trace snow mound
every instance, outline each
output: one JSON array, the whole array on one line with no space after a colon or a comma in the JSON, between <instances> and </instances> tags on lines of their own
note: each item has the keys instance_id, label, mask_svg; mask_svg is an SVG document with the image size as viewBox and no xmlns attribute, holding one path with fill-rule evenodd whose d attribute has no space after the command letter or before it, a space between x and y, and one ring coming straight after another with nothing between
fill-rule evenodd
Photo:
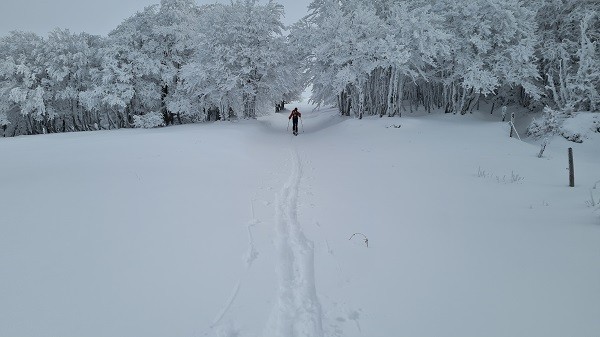
<instances>
[{"instance_id":1,"label":"snow mound","mask_svg":"<svg viewBox=\"0 0 600 337\"><path fill-rule=\"evenodd\" d=\"M600 133L600 114L591 112L569 112L554 110L546 106L543 115L540 119L534 119L528 129L527 134L535 138L538 138L549 135L559 135L570 141L578 143L582 143L584 139L588 139L593 133Z\"/></svg>"},{"instance_id":2,"label":"snow mound","mask_svg":"<svg viewBox=\"0 0 600 337\"><path fill-rule=\"evenodd\" d=\"M560 134L565 138L573 142L582 143L584 139L589 139L593 133L600 133L600 114L589 112L578 112L573 114L573 117L565 119L560 129Z\"/></svg>"}]
</instances>

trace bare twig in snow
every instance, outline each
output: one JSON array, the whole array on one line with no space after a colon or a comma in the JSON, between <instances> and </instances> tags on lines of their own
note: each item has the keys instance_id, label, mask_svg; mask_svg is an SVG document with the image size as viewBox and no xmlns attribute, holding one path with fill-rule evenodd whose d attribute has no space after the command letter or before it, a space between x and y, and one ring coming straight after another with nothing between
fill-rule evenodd
<instances>
[{"instance_id":1,"label":"bare twig in snow","mask_svg":"<svg viewBox=\"0 0 600 337\"><path fill-rule=\"evenodd\" d=\"M356 235L362 235L367 248L368 248L368 241L369 241L367 237L365 237L367 236L361 233L355 233L348 239L350 240Z\"/></svg>"}]
</instances>

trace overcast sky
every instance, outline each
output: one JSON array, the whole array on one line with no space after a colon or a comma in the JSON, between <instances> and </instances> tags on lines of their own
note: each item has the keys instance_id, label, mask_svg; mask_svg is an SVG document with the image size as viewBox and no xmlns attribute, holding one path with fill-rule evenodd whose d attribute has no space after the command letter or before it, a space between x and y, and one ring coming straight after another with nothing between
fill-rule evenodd
<instances>
[{"instance_id":1,"label":"overcast sky","mask_svg":"<svg viewBox=\"0 0 600 337\"><path fill-rule=\"evenodd\" d=\"M13 30L30 31L46 37L48 32L57 27L69 30L74 33L87 32L87 33L106 36L111 30L115 28L125 19L149 5L160 3L160 0L0 0L0 35L3 36ZM279 0L278 2L285 6L285 16L283 20L284 24L294 23L307 13L307 7L312 0ZM223 3L230 3L230 0L195 0L199 5L218 2Z\"/></svg>"}]
</instances>

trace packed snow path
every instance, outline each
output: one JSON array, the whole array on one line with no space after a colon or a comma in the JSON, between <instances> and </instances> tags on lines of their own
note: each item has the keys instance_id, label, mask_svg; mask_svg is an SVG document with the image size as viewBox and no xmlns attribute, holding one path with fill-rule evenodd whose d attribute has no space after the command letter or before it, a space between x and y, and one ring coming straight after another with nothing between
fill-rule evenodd
<instances>
[{"instance_id":1,"label":"packed snow path","mask_svg":"<svg viewBox=\"0 0 600 337\"><path fill-rule=\"evenodd\" d=\"M302 166L297 149L293 148L291 156L292 160L291 175L278 196L276 204L276 223L275 239L279 289L274 307L268 322L264 336L296 337L305 336L311 336L316 337L323 336L321 307L316 293L314 269L314 244L305 237L298 219L298 194L302 173Z\"/></svg>"}]
</instances>

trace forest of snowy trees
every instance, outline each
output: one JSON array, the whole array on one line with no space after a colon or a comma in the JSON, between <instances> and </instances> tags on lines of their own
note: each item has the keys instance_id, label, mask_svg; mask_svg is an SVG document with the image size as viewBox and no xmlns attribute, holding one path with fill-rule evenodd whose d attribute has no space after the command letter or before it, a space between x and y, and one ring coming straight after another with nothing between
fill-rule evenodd
<instances>
[{"instance_id":1,"label":"forest of snowy trees","mask_svg":"<svg viewBox=\"0 0 600 337\"><path fill-rule=\"evenodd\" d=\"M558 109L596 111L600 102L600 1L544 0L523 2L519 0L423 0L401 1L388 0L368 1L357 0L335 1L320 0L312 2L310 15L293 32L291 39L295 44L309 46L304 59L317 101L338 106L343 114L360 116L367 115L393 116L422 105L425 109L443 108L445 112L464 113L471 111L479 99L499 100L499 104L519 103L524 106L549 105Z\"/></svg>"},{"instance_id":2,"label":"forest of snowy trees","mask_svg":"<svg viewBox=\"0 0 600 337\"><path fill-rule=\"evenodd\" d=\"M535 110L547 106L558 111L600 111L600 2L593 0L538 0L525 2L520 0L313 0L309 8L309 15L291 27L282 25L283 7L275 1L236 0L227 5L217 4L198 6L194 0L161 0L160 4L148 7L126 20L106 37L72 33L58 28L44 38L32 33L14 32L0 38L0 133L4 136L131 127L150 127L233 118L253 118L284 102L296 99L308 85L312 85L314 103L338 106L341 114L359 117L364 115L397 116L423 106L427 110L441 109L447 113L469 113L482 98L496 105L519 104Z\"/></svg>"}]
</instances>

